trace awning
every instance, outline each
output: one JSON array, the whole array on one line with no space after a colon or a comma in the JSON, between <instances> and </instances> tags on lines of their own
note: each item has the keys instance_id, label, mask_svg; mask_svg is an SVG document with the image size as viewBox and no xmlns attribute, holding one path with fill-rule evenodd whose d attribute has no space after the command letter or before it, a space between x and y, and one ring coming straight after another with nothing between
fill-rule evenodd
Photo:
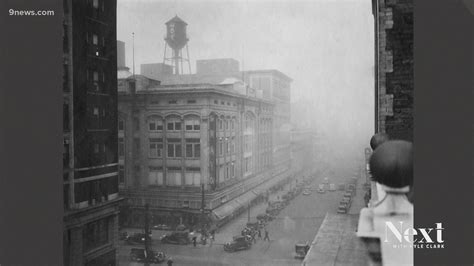
<instances>
[{"instance_id":1,"label":"awning","mask_svg":"<svg viewBox=\"0 0 474 266\"><path fill-rule=\"evenodd\" d=\"M243 206L247 206L249 203L250 202L256 198L257 196L253 191L249 191L247 192L235 199L239 204Z\"/></svg>"},{"instance_id":2,"label":"awning","mask_svg":"<svg viewBox=\"0 0 474 266\"><path fill-rule=\"evenodd\" d=\"M217 208L213 210L213 212L218 218L219 219L223 219L228 216L230 215L236 210L242 206L237 202L238 201L232 200Z\"/></svg>"}]
</instances>

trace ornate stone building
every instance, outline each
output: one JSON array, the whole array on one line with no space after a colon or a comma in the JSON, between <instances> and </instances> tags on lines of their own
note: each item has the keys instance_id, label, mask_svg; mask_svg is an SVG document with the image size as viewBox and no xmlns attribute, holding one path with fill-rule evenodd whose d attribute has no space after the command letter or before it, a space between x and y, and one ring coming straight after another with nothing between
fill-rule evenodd
<instances>
[{"instance_id":1,"label":"ornate stone building","mask_svg":"<svg viewBox=\"0 0 474 266\"><path fill-rule=\"evenodd\" d=\"M159 81L138 75L119 79L119 164L121 195L127 199L122 215L124 224L130 226L139 226L144 224L144 204L149 203L153 224L167 224L173 226L181 223L190 226L197 226L203 213L207 222L223 223L246 208L249 204L265 195L269 189L288 178L287 173L277 173L274 168L273 144L274 126L274 102L261 98L261 93L247 86L241 81L235 78L227 79L219 84L196 84L160 85Z\"/></svg>"}]
</instances>

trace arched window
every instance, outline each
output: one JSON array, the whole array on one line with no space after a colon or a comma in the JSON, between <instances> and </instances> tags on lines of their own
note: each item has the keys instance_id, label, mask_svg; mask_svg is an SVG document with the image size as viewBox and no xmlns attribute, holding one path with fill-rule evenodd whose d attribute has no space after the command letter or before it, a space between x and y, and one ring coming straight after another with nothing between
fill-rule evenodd
<instances>
[{"instance_id":1,"label":"arched window","mask_svg":"<svg viewBox=\"0 0 474 266\"><path fill-rule=\"evenodd\" d=\"M167 131L181 131L182 128L181 121L179 118L175 117L171 117L166 119Z\"/></svg>"},{"instance_id":2,"label":"arched window","mask_svg":"<svg viewBox=\"0 0 474 266\"><path fill-rule=\"evenodd\" d=\"M148 130L151 131L163 131L163 122L161 118L159 117L153 116L148 118Z\"/></svg>"},{"instance_id":3,"label":"arched window","mask_svg":"<svg viewBox=\"0 0 474 266\"><path fill-rule=\"evenodd\" d=\"M185 118L185 130L188 131L199 131L200 129L200 121L199 117L195 116L190 116Z\"/></svg>"}]
</instances>

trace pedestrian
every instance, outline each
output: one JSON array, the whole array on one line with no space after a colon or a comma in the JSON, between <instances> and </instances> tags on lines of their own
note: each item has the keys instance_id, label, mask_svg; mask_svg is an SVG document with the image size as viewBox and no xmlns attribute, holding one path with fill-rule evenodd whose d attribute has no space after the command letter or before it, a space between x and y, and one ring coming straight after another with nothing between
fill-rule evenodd
<instances>
[{"instance_id":1,"label":"pedestrian","mask_svg":"<svg viewBox=\"0 0 474 266\"><path fill-rule=\"evenodd\" d=\"M210 243L210 247L212 247L214 240L214 235L211 233L209 241Z\"/></svg>"},{"instance_id":2,"label":"pedestrian","mask_svg":"<svg viewBox=\"0 0 474 266\"><path fill-rule=\"evenodd\" d=\"M196 247L197 241L197 237L195 236L192 238L193 246Z\"/></svg>"},{"instance_id":3,"label":"pedestrian","mask_svg":"<svg viewBox=\"0 0 474 266\"><path fill-rule=\"evenodd\" d=\"M265 232L264 241L268 240L270 243L269 235L269 233L266 228L265 230L264 234Z\"/></svg>"},{"instance_id":4,"label":"pedestrian","mask_svg":"<svg viewBox=\"0 0 474 266\"><path fill-rule=\"evenodd\" d=\"M258 229L258 238L261 239L262 239L262 236L261 231L262 230Z\"/></svg>"},{"instance_id":5,"label":"pedestrian","mask_svg":"<svg viewBox=\"0 0 474 266\"><path fill-rule=\"evenodd\" d=\"M167 260L167 265L170 266L172 266L173 262L172 257L169 257L168 262Z\"/></svg>"}]
</instances>

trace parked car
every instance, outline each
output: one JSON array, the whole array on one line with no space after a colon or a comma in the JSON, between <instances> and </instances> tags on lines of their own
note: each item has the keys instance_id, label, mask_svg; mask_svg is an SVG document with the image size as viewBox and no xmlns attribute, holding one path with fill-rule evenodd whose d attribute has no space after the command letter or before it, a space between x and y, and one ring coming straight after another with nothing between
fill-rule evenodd
<instances>
[{"instance_id":1,"label":"parked car","mask_svg":"<svg viewBox=\"0 0 474 266\"><path fill-rule=\"evenodd\" d=\"M161 263L165 261L166 257L166 256L163 252L159 252L152 250L148 250L148 251L143 248L132 248L130 254L130 258L132 261L148 263Z\"/></svg>"},{"instance_id":2,"label":"parked car","mask_svg":"<svg viewBox=\"0 0 474 266\"><path fill-rule=\"evenodd\" d=\"M154 225L152 228L156 230L172 230L171 226L169 226L165 224L156 224L158 225Z\"/></svg>"},{"instance_id":3,"label":"parked car","mask_svg":"<svg viewBox=\"0 0 474 266\"><path fill-rule=\"evenodd\" d=\"M303 195L311 195L311 191L309 190L305 190L303 193Z\"/></svg>"},{"instance_id":4,"label":"parked car","mask_svg":"<svg viewBox=\"0 0 474 266\"><path fill-rule=\"evenodd\" d=\"M318 193L322 193L320 194L325 193L325 190L322 188L318 188Z\"/></svg>"},{"instance_id":5,"label":"parked car","mask_svg":"<svg viewBox=\"0 0 474 266\"><path fill-rule=\"evenodd\" d=\"M293 256L297 259L304 259L310 247L308 243L307 242L305 243L297 243L295 246L295 256Z\"/></svg>"},{"instance_id":6,"label":"parked car","mask_svg":"<svg viewBox=\"0 0 474 266\"><path fill-rule=\"evenodd\" d=\"M340 204L338 208L337 213L344 214L348 213L347 212L347 206L343 204Z\"/></svg>"},{"instance_id":7,"label":"parked car","mask_svg":"<svg viewBox=\"0 0 474 266\"><path fill-rule=\"evenodd\" d=\"M331 183L330 185L329 183L329 191L336 191L337 189L336 188L336 184Z\"/></svg>"},{"instance_id":8,"label":"parked car","mask_svg":"<svg viewBox=\"0 0 474 266\"><path fill-rule=\"evenodd\" d=\"M190 243L189 233L186 231L174 231L174 232L163 235L160 239L161 243L175 244L186 245Z\"/></svg>"},{"instance_id":9,"label":"parked car","mask_svg":"<svg viewBox=\"0 0 474 266\"><path fill-rule=\"evenodd\" d=\"M244 236L234 236L232 241L225 244L224 245L224 250L228 252L234 252L239 250L243 250L250 249L251 247L251 242Z\"/></svg>"},{"instance_id":10,"label":"parked car","mask_svg":"<svg viewBox=\"0 0 474 266\"><path fill-rule=\"evenodd\" d=\"M126 242L129 244L144 244L145 242L145 233L135 233L127 238L126 237ZM151 234L149 234L149 238L151 242Z\"/></svg>"}]
</instances>

